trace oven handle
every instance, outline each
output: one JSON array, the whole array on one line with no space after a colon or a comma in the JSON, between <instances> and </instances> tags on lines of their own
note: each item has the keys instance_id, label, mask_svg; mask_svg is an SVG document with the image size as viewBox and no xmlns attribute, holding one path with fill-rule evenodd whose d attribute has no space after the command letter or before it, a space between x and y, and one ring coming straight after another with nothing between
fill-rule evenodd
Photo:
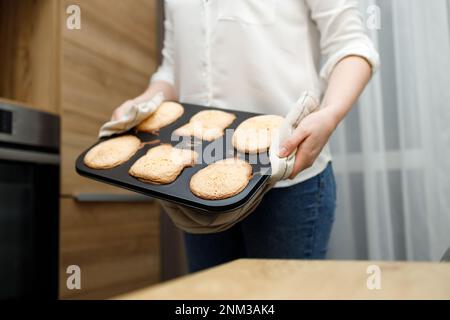
<instances>
[{"instance_id":1,"label":"oven handle","mask_svg":"<svg viewBox=\"0 0 450 320\"><path fill-rule=\"evenodd\" d=\"M127 202L134 203L134 202L138 203L153 202L154 198L148 196L137 194L125 194L103 193L78 193L73 196L74 200L78 202L86 203L101 202Z\"/></svg>"},{"instance_id":2,"label":"oven handle","mask_svg":"<svg viewBox=\"0 0 450 320\"><path fill-rule=\"evenodd\" d=\"M59 154L54 154L41 152L24 150L16 149L4 148L0 148L0 160L4 160L26 162L30 162L34 163L47 164L58 165L60 162L60 158Z\"/></svg>"}]
</instances>

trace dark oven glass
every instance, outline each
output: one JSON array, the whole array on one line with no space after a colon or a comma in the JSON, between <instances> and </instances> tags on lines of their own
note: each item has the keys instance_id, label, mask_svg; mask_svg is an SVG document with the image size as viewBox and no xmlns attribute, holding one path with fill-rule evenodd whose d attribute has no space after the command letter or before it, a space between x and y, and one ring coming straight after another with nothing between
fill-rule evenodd
<instances>
[{"instance_id":1,"label":"dark oven glass","mask_svg":"<svg viewBox=\"0 0 450 320\"><path fill-rule=\"evenodd\" d=\"M57 298L58 290L58 248L59 210L58 206L59 186L59 166L57 165L0 160L0 299L19 298Z\"/></svg>"}]
</instances>

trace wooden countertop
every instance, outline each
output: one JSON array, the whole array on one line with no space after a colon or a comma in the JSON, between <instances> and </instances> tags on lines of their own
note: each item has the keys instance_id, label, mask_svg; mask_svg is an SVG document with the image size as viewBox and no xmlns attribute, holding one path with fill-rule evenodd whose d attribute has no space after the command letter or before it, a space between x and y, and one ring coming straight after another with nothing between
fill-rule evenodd
<instances>
[{"instance_id":1,"label":"wooden countertop","mask_svg":"<svg viewBox=\"0 0 450 320\"><path fill-rule=\"evenodd\" d=\"M241 259L208 270L183 277L174 280L117 297L116 299L249 299L387 299L450 299L450 263L405 262L344 261L269 260L268 260ZM367 279L372 275L367 273L367 268L372 265L378 265L381 271L381 290L368 290L367 285Z\"/></svg>"}]
</instances>

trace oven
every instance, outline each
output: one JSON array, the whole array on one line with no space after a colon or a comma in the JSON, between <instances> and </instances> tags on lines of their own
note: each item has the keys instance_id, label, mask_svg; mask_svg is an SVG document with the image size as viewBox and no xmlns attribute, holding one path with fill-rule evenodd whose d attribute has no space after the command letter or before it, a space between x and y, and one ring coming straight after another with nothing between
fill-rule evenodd
<instances>
[{"instance_id":1,"label":"oven","mask_svg":"<svg viewBox=\"0 0 450 320\"><path fill-rule=\"evenodd\" d=\"M59 208L59 159L59 138L60 134L59 117L0 100L0 299L15 299L30 298L57 299L58 295Z\"/></svg>"}]
</instances>

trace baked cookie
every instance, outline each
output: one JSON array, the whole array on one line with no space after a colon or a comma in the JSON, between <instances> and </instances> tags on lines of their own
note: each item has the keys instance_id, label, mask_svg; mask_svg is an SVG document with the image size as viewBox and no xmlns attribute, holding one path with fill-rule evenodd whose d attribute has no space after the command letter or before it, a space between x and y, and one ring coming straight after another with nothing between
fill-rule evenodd
<instances>
[{"instance_id":1,"label":"baked cookie","mask_svg":"<svg viewBox=\"0 0 450 320\"><path fill-rule=\"evenodd\" d=\"M137 137L130 135L125 135L119 137L110 139L100 143L95 146L86 153L84 160L85 165L94 169L109 169L120 165L130 159L141 147L141 141Z\"/></svg>"},{"instance_id":2,"label":"baked cookie","mask_svg":"<svg viewBox=\"0 0 450 320\"><path fill-rule=\"evenodd\" d=\"M250 118L242 122L235 131L232 137L232 144L238 151L248 153L260 153L268 150L271 144L271 138L274 131L282 125L283 117L276 115L262 115Z\"/></svg>"},{"instance_id":3,"label":"baked cookie","mask_svg":"<svg viewBox=\"0 0 450 320\"><path fill-rule=\"evenodd\" d=\"M184 168L195 164L198 156L197 152L191 150L175 148L169 144L165 144L149 149L147 153L133 164L129 171L129 174L144 182L155 184L167 184L172 182L177 178Z\"/></svg>"},{"instance_id":4,"label":"baked cookie","mask_svg":"<svg viewBox=\"0 0 450 320\"><path fill-rule=\"evenodd\" d=\"M152 133L156 132L162 128L166 126L171 124L181 117L184 112L184 108L181 104L174 102L163 102L156 110L156 111L143 121L137 126L137 131Z\"/></svg>"},{"instance_id":5,"label":"baked cookie","mask_svg":"<svg viewBox=\"0 0 450 320\"><path fill-rule=\"evenodd\" d=\"M248 184L252 176L252 166L247 162L237 158L229 158L215 162L202 169L192 176L190 183L190 188L193 194L203 199L212 200L217 200L229 198L241 192Z\"/></svg>"},{"instance_id":6,"label":"baked cookie","mask_svg":"<svg viewBox=\"0 0 450 320\"><path fill-rule=\"evenodd\" d=\"M234 114L218 110L205 110L199 112L191 118L189 122L181 127L175 130L174 134L178 136L193 136L206 141L212 141L222 136L223 136L225 128L226 128L234 121L236 117Z\"/></svg>"}]
</instances>

